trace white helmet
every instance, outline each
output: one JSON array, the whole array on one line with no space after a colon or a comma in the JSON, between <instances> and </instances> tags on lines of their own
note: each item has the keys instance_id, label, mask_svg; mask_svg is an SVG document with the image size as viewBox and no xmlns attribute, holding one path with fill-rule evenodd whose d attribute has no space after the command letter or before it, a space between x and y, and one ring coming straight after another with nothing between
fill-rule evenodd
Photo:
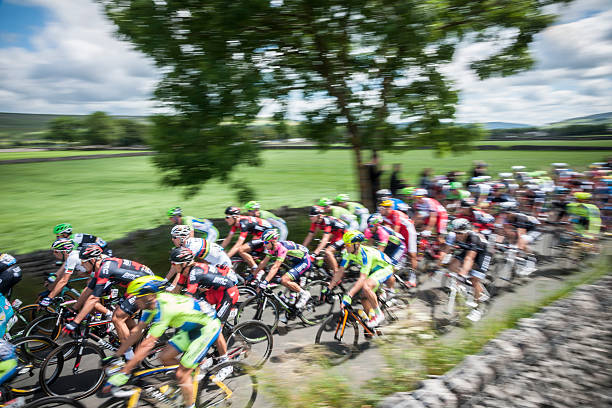
<instances>
[{"instance_id":1,"label":"white helmet","mask_svg":"<svg viewBox=\"0 0 612 408\"><path fill-rule=\"evenodd\" d=\"M471 229L471 225L469 221L467 219L463 218L457 218L450 223L451 230L454 231L459 232L463 232L467 231Z\"/></svg>"},{"instance_id":2,"label":"white helmet","mask_svg":"<svg viewBox=\"0 0 612 408\"><path fill-rule=\"evenodd\" d=\"M176 225L171 229L171 234L172 238L176 238L178 237L185 238L190 236L191 234L191 226L187 225Z\"/></svg>"}]
</instances>

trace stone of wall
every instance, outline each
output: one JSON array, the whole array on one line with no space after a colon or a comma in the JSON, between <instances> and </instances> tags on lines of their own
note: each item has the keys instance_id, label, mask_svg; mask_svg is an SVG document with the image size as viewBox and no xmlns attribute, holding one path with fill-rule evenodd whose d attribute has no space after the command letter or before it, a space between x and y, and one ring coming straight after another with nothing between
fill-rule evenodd
<instances>
[{"instance_id":1,"label":"stone of wall","mask_svg":"<svg viewBox=\"0 0 612 408\"><path fill-rule=\"evenodd\" d=\"M387 398L380 404L380 408L489 407L612 407L612 276L607 276L594 284L581 286L569 297L558 301L540 311L531 318L520 320L516 329L506 330L496 339L489 342L480 354L467 357L462 363L441 377L422 381L418 390L412 392L397 393Z\"/></svg>"}]
</instances>

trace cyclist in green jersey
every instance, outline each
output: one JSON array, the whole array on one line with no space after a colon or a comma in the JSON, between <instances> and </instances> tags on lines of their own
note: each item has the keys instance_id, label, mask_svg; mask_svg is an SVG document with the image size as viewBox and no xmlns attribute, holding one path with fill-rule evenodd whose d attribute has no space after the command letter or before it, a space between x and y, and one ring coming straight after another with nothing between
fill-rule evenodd
<instances>
[{"instance_id":1,"label":"cyclist in green jersey","mask_svg":"<svg viewBox=\"0 0 612 408\"><path fill-rule=\"evenodd\" d=\"M280 236L279 241L286 241L288 234L288 229L285 220L268 211L259 209L261 206L259 202L255 201L248 201L244 206L245 210L249 216L254 216L268 221L274 228L278 230Z\"/></svg>"},{"instance_id":2,"label":"cyclist in green jersey","mask_svg":"<svg viewBox=\"0 0 612 408\"><path fill-rule=\"evenodd\" d=\"M596 205L589 203L592 196L591 193L585 192L575 192L573 195L577 202L569 203L566 206L566 212L569 216L569 221L570 221L574 231L579 234L584 238L589 239L596 239L601 229L601 221L600 210Z\"/></svg>"},{"instance_id":3,"label":"cyclist in green jersey","mask_svg":"<svg viewBox=\"0 0 612 408\"><path fill-rule=\"evenodd\" d=\"M171 327L178 329L159 356L164 365L178 365L176 372L176 379L181 388L185 406L189 408L195 408L194 398L192 372L204 359L208 350L220 334L222 324L216 317L214 308L204 301L199 301L190 297L165 292L166 280L156 276L143 276L132 281L127 288L126 295L136 297L135 303L137 308L143 311L139 323L119 349L113 357L105 359L105 363L115 364L115 372L111 371L104 391L120 395L118 388L126 384L130 377L130 373L151 351L160 337ZM139 345L133 358L123 365L115 360L140 339L144 330L150 325L148 335ZM183 353L182 358L178 359L179 353Z\"/></svg>"},{"instance_id":4,"label":"cyclist in green jersey","mask_svg":"<svg viewBox=\"0 0 612 408\"><path fill-rule=\"evenodd\" d=\"M347 228L353 230L359 230L359 224L357 221L357 217L351 213L348 209L341 207L332 205L332 200L326 197L322 197L324 198L319 199L317 203L320 207L322 207L325 213L329 214L347 224Z\"/></svg>"},{"instance_id":5,"label":"cyclist in green jersey","mask_svg":"<svg viewBox=\"0 0 612 408\"><path fill-rule=\"evenodd\" d=\"M339 194L335 197L335 201L338 206L346 209L358 219L358 223L359 225L358 229L363 232L367 229L367 221L370 215L369 210L363 205L357 202L350 201L350 198L348 194Z\"/></svg>"},{"instance_id":6,"label":"cyclist in green jersey","mask_svg":"<svg viewBox=\"0 0 612 408\"><path fill-rule=\"evenodd\" d=\"M329 290L333 289L341 280L344 275L345 268L352 262L360 267L360 277L354 285L342 299L343 305L350 305L354 296L361 290L363 294L362 303L370 319L367 323L368 327L375 327L384 321L385 317L379 307L378 301L375 293L379 288L381 284L385 282L393 276L393 267L392 262L389 257L376 248L360 245L365 239L364 234L356 230L352 230L346 232L343 236L343 240L346 246L340 266L328 286Z\"/></svg>"},{"instance_id":7,"label":"cyclist in green jersey","mask_svg":"<svg viewBox=\"0 0 612 408\"><path fill-rule=\"evenodd\" d=\"M190 216L183 216L182 211L180 207L173 207L167 211L167 215L173 225L188 225L192 227L191 238L194 238L194 231L202 234L204 239L209 242L215 243L219 236L219 233L217 229L209 219L200 219Z\"/></svg>"}]
</instances>

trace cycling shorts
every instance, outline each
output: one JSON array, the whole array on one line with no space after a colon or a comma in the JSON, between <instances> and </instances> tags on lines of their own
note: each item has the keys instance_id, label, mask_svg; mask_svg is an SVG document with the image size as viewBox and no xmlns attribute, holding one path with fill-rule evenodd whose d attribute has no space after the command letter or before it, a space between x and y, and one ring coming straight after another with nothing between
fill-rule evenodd
<instances>
[{"instance_id":1,"label":"cycling shorts","mask_svg":"<svg viewBox=\"0 0 612 408\"><path fill-rule=\"evenodd\" d=\"M369 274L368 279L372 279L376 282L376 286L373 289L374 292L376 292L380 286L381 283L383 283L391 277L393 273L393 269L392 265L389 265L385 267L380 267L376 268Z\"/></svg>"},{"instance_id":2,"label":"cycling shorts","mask_svg":"<svg viewBox=\"0 0 612 408\"><path fill-rule=\"evenodd\" d=\"M16 374L17 370L18 362L16 358L13 358L0 362L0 385L4 384L4 383L12 378Z\"/></svg>"},{"instance_id":3,"label":"cycling shorts","mask_svg":"<svg viewBox=\"0 0 612 408\"><path fill-rule=\"evenodd\" d=\"M131 317L132 316L138 312L138 309L135 303L136 297L134 296L129 296L121 299L119 303L119 308Z\"/></svg>"},{"instance_id":4,"label":"cycling shorts","mask_svg":"<svg viewBox=\"0 0 612 408\"><path fill-rule=\"evenodd\" d=\"M239 296L238 288L234 286L228 289L221 288L217 289L208 289L205 294L205 300L212 305L216 306L217 317L222 323L226 322L233 305L237 303Z\"/></svg>"},{"instance_id":5,"label":"cycling shorts","mask_svg":"<svg viewBox=\"0 0 612 408\"><path fill-rule=\"evenodd\" d=\"M214 319L204 326L200 328L187 331L180 331L169 340L169 344L173 346L178 351L184 353L180 361L181 366L193 369L199 365L205 357L208 350L217 339L221 331L221 324L218 319Z\"/></svg>"},{"instance_id":6,"label":"cycling shorts","mask_svg":"<svg viewBox=\"0 0 612 408\"><path fill-rule=\"evenodd\" d=\"M290 270L285 273L290 276L293 281L297 281L302 274L309 269L310 269L311 265L310 257L306 256L302 261L293 265L292 266Z\"/></svg>"},{"instance_id":7,"label":"cycling shorts","mask_svg":"<svg viewBox=\"0 0 612 408\"><path fill-rule=\"evenodd\" d=\"M263 252L264 248L264 241L260 239L254 239L248 243L250 250L250 251Z\"/></svg>"},{"instance_id":8,"label":"cycling shorts","mask_svg":"<svg viewBox=\"0 0 612 408\"><path fill-rule=\"evenodd\" d=\"M486 278L486 274L488 271L490 265L491 257L489 253L481 253L477 255L469 275L478 279L482 279Z\"/></svg>"},{"instance_id":9,"label":"cycling shorts","mask_svg":"<svg viewBox=\"0 0 612 408\"><path fill-rule=\"evenodd\" d=\"M345 245L344 241L341 239L339 240L338 240L328 243L327 247L331 247L337 251L339 251L343 249Z\"/></svg>"}]
</instances>

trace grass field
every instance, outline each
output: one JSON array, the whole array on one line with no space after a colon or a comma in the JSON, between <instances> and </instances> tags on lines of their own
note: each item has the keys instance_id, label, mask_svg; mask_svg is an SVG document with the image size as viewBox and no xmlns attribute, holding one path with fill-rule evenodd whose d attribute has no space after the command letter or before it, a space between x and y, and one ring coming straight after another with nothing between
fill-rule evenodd
<instances>
[{"instance_id":1,"label":"grass field","mask_svg":"<svg viewBox=\"0 0 612 408\"><path fill-rule=\"evenodd\" d=\"M197 196L188 200L183 199L180 190L161 187L158 183L159 175L148 156L90 160L0 165L0 183L5 191L0 214L0 250L4 252L23 253L48 247L53 239L52 227L60 222L72 222L76 232L92 233L111 240L124 236L131 230L152 228L166 221L165 212L170 206L181 205L187 215L216 218L222 216L225 206L238 204L232 191L218 182L208 184ZM290 150L264 151L264 166L257 168L245 168L240 174L255 190L264 207L273 209L283 205L294 206L309 205L320 196L346 192L355 196L356 188L350 151L338 150L325 152ZM403 174L408 181L415 182L422 167L430 167L439 173L452 170L470 170L473 160L484 160L489 163L492 174L507 170L513 165L526 165L530 170L546 169L550 162L566 162L576 168L583 168L592 162L602 160L606 152L571 152L477 151L461 156L435 158L432 151L423 150L392 154L382 154L382 161L388 168L393 162L403 163ZM383 187L388 184L388 173L383 178Z\"/></svg>"},{"instance_id":2,"label":"grass field","mask_svg":"<svg viewBox=\"0 0 612 408\"><path fill-rule=\"evenodd\" d=\"M612 149L612 140L587 140L583 141L569 140L528 140L522 141L519 139L515 139L511 140L497 141L489 140L479 141L474 144L479 145L496 145L506 147L517 145L550 146L595 146L610 149Z\"/></svg>"},{"instance_id":3,"label":"grass field","mask_svg":"<svg viewBox=\"0 0 612 408\"><path fill-rule=\"evenodd\" d=\"M84 156L104 154L134 153L140 152L139 150L56 150L52 151L34 151L12 152L4 152L0 151L0 160L8 160L32 158L50 158L59 157L80 156Z\"/></svg>"}]
</instances>

